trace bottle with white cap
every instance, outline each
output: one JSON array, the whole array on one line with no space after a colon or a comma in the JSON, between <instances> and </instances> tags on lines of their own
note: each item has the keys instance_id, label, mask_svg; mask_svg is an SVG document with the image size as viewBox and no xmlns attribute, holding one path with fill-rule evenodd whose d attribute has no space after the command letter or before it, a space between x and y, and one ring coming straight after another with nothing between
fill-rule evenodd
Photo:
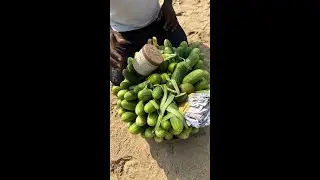
<instances>
[{"instance_id":1,"label":"bottle with white cap","mask_svg":"<svg viewBox=\"0 0 320 180\"><path fill-rule=\"evenodd\" d=\"M146 76L150 74L159 67L163 60L160 50L158 49L153 45L149 44L145 44L139 52L137 52L134 58L133 62L133 66L137 73L141 75Z\"/></svg>"}]
</instances>

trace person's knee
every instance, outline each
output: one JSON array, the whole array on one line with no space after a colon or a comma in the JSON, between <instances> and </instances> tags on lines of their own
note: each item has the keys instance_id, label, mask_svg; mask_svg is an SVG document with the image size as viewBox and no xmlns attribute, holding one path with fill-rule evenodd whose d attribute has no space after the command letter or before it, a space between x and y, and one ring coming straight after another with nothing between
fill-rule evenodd
<instances>
[{"instance_id":1,"label":"person's knee","mask_svg":"<svg viewBox=\"0 0 320 180\"><path fill-rule=\"evenodd\" d=\"M171 33L170 38L171 39L169 39L172 44L174 47L178 47L182 41L184 41L188 42L187 39L187 37L183 29L179 26L179 28L178 28L173 32Z\"/></svg>"},{"instance_id":2,"label":"person's knee","mask_svg":"<svg viewBox=\"0 0 320 180\"><path fill-rule=\"evenodd\" d=\"M110 80L113 85L115 86L119 86L122 81L123 80L117 79L110 78L112 79Z\"/></svg>"},{"instance_id":3,"label":"person's knee","mask_svg":"<svg viewBox=\"0 0 320 180\"><path fill-rule=\"evenodd\" d=\"M111 71L110 76L110 80L113 85L117 86L121 85L120 84L124 79L123 74L122 76L122 71L118 70L118 69L116 70L112 68L110 69Z\"/></svg>"}]
</instances>

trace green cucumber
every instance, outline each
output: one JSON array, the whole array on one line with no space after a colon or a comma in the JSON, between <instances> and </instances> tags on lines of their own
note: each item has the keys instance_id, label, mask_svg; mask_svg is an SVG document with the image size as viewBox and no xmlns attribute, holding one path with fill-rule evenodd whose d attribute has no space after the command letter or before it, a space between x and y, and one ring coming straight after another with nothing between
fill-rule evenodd
<instances>
[{"instance_id":1,"label":"green cucumber","mask_svg":"<svg viewBox=\"0 0 320 180\"><path fill-rule=\"evenodd\" d=\"M181 92L184 93L184 92L188 94L193 93L194 92L194 88L192 84L188 83L184 83L180 85Z\"/></svg>"},{"instance_id":2,"label":"green cucumber","mask_svg":"<svg viewBox=\"0 0 320 180\"><path fill-rule=\"evenodd\" d=\"M137 104L137 102L136 101L132 101L122 100L121 102L121 106L125 109L132 111L134 111Z\"/></svg>"},{"instance_id":3,"label":"green cucumber","mask_svg":"<svg viewBox=\"0 0 320 180\"><path fill-rule=\"evenodd\" d=\"M112 93L113 95L117 95L117 93L121 90L123 89L119 86L113 86L112 89Z\"/></svg>"},{"instance_id":4,"label":"green cucumber","mask_svg":"<svg viewBox=\"0 0 320 180\"><path fill-rule=\"evenodd\" d=\"M140 133L145 129L141 126L139 126L135 123L134 123L129 127L128 131L133 134L138 134Z\"/></svg>"},{"instance_id":5,"label":"green cucumber","mask_svg":"<svg viewBox=\"0 0 320 180\"><path fill-rule=\"evenodd\" d=\"M204 71L201 69L197 69L191 72L187 75L184 77L182 82L183 84L185 83L189 83L193 85L194 84L200 80L203 76Z\"/></svg>"},{"instance_id":6,"label":"green cucumber","mask_svg":"<svg viewBox=\"0 0 320 180\"><path fill-rule=\"evenodd\" d=\"M135 120L137 116L137 115L132 112L125 112L125 113L121 115L121 120L124 122L131 122Z\"/></svg>"},{"instance_id":7,"label":"green cucumber","mask_svg":"<svg viewBox=\"0 0 320 180\"><path fill-rule=\"evenodd\" d=\"M205 90L209 88L209 86L208 81L204 78L201 79L201 80L197 82L194 86L195 91Z\"/></svg>"},{"instance_id":8,"label":"green cucumber","mask_svg":"<svg viewBox=\"0 0 320 180\"><path fill-rule=\"evenodd\" d=\"M129 101L134 100L138 99L137 98L137 94L133 92L135 91L132 90L131 91L127 91L124 95L124 99Z\"/></svg>"}]
</instances>

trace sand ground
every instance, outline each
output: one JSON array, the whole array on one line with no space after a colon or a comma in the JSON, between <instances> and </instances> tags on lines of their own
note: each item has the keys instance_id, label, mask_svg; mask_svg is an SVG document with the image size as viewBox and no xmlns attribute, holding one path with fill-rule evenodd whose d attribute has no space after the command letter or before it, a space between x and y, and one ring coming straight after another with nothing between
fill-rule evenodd
<instances>
[{"instance_id":1,"label":"sand ground","mask_svg":"<svg viewBox=\"0 0 320 180\"><path fill-rule=\"evenodd\" d=\"M206 180L210 179L210 128L203 129L197 134L191 137L187 140L176 140L172 142L166 142L161 144L157 144L152 140L145 140L139 135L133 135L129 133L125 124L121 122L119 115L117 114L116 101L116 97L111 94L110 97L111 102L110 111L110 174L112 180ZM202 42L201 49L205 56L205 64L207 68L210 67L210 54L209 50L210 46L210 0L174 0L174 7L181 25L187 34L189 42Z\"/></svg>"}]
</instances>

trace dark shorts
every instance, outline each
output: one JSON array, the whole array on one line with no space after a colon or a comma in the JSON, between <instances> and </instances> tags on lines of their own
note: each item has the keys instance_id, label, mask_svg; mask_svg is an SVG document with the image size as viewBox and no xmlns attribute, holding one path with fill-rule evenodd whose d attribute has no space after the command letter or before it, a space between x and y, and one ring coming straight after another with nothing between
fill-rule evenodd
<instances>
[{"instance_id":1,"label":"dark shorts","mask_svg":"<svg viewBox=\"0 0 320 180\"><path fill-rule=\"evenodd\" d=\"M127 62L127 58L129 57L133 57L135 52L137 52L147 43L148 39L152 38L154 36L156 37L159 45L163 45L164 39L168 39L172 44L175 47L179 46L180 42L184 41L188 41L185 33L181 27L181 26L177 27L175 31L173 32L169 31L165 31L163 28L165 22L166 21L163 20L159 21L155 21L146 27L137 30L125 32L121 32L121 34L124 38L130 42L132 43L127 45L122 45L118 50L124 59L125 63ZM110 66L110 79L113 85L119 85L124 78L122 74L122 70L115 68L114 68ZM125 65L124 68L126 67Z\"/></svg>"}]
</instances>

